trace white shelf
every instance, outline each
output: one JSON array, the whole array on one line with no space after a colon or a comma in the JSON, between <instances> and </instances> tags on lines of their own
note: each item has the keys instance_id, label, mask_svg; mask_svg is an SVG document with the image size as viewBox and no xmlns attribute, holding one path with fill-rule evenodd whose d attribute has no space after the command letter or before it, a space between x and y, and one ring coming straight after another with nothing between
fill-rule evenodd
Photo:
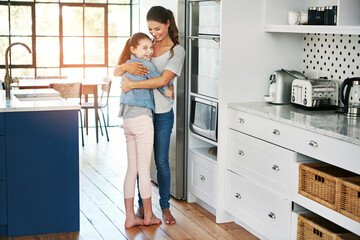
<instances>
[{"instance_id":1,"label":"white shelf","mask_svg":"<svg viewBox=\"0 0 360 240\"><path fill-rule=\"evenodd\" d=\"M299 205L319 215L340 226L356 234L356 235L360 235L360 223L339 213L316 202L306 197L299 194L296 194L295 198L295 202Z\"/></svg>"},{"instance_id":2,"label":"white shelf","mask_svg":"<svg viewBox=\"0 0 360 240\"><path fill-rule=\"evenodd\" d=\"M313 33L332 34L353 34L360 35L360 26L329 26L307 25L266 25L265 27L265 31L268 32L289 33Z\"/></svg>"},{"instance_id":3,"label":"white shelf","mask_svg":"<svg viewBox=\"0 0 360 240\"><path fill-rule=\"evenodd\" d=\"M194 133L190 130L189 131L190 135L193 137L201 140L214 146L217 146L218 145L217 142L214 141L210 139L206 138Z\"/></svg>"},{"instance_id":4,"label":"white shelf","mask_svg":"<svg viewBox=\"0 0 360 240\"><path fill-rule=\"evenodd\" d=\"M190 148L190 151L199 156L206 159L211 161L215 163L217 162L217 157L209 153L208 151L210 147L204 147L200 148Z\"/></svg>"}]
</instances>

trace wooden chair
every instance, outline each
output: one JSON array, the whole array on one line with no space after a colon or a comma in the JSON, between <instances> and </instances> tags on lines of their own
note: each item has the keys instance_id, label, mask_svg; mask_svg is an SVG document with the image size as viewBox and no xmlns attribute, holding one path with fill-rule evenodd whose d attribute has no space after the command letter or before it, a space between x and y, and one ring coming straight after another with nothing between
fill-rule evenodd
<instances>
[{"instance_id":1,"label":"wooden chair","mask_svg":"<svg viewBox=\"0 0 360 240\"><path fill-rule=\"evenodd\" d=\"M78 83L53 83L48 86L51 88L52 88L60 93L60 96L65 99L72 98L77 98L79 99L79 103L81 106L82 87L82 83L80 82L76 82ZM82 120L82 116L81 109L79 109L80 117L81 128L82 142L82 146L84 146L83 126Z\"/></svg>"},{"instance_id":2,"label":"wooden chair","mask_svg":"<svg viewBox=\"0 0 360 240\"><path fill-rule=\"evenodd\" d=\"M106 123L104 114L103 109L107 107L108 106L109 96L110 91L112 82L111 79L112 78L105 77L103 80L105 84L104 83L101 87L102 91L99 103L98 104L98 109L101 110L104 126L107 138L107 141L109 141L109 138ZM94 103L92 102L85 102L81 104L81 108L85 110L94 109L95 109ZM103 133L100 119L98 116L100 129L101 131L102 136L103 134ZM85 117L86 120L87 116L87 114ZM87 124L87 120L86 123L84 124Z\"/></svg>"}]
</instances>

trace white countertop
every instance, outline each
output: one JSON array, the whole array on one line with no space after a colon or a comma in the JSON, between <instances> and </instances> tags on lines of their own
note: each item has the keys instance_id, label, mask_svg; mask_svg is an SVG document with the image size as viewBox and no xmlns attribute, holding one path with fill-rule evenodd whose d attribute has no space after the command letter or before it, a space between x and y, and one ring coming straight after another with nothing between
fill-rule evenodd
<instances>
[{"instance_id":1,"label":"white countertop","mask_svg":"<svg viewBox=\"0 0 360 240\"><path fill-rule=\"evenodd\" d=\"M269 119L300 128L337 139L358 145L360 145L360 118L347 118L344 114L336 113L336 110L307 110L295 107L291 105L275 105L263 102L254 102L250 103L233 103L229 104L230 108L238 110Z\"/></svg>"},{"instance_id":2,"label":"white countertop","mask_svg":"<svg viewBox=\"0 0 360 240\"><path fill-rule=\"evenodd\" d=\"M11 90L11 99L7 101L5 94L5 90L0 90L0 112L13 112L36 111L47 111L70 110L80 110L80 105L72 101L65 100L60 97L58 92L52 89L29 89L27 90Z\"/></svg>"}]
</instances>

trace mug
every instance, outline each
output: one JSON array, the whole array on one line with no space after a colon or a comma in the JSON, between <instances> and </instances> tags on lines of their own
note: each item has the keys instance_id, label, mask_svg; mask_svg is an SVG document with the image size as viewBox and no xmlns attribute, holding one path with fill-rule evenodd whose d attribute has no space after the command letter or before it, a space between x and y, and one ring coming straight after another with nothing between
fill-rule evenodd
<instances>
[{"instance_id":1,"label":"mug","mask_svg":"<svg viewBox=\"0 0 360 240\"><path fill-rule=\"evenodd\" d=\"M298 11L289 11L288 14L288 24L291 25L299 25L300 21L299 23L300 17L300 12Z\"/></svg>"},{"instance_id":2,"label":"mug","mask_svg":"<svg viewBox=\"0 0 360 240\"><path fill-rule=\"evenodd\" d=\"M300 14L299 22L301 25L305 25L308 24L308 12L304 11L301 11Z\"/></svg>"}]
</instances>

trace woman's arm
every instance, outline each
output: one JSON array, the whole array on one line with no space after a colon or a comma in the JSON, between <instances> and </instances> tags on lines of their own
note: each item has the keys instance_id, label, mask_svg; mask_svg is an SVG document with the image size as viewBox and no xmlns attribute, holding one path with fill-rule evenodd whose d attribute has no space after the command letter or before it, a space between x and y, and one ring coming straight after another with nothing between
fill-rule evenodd
<instances>
[{"instance_id":1,"label":"woman's arm","mask_svg":"<svg viewBox=\"0 0 360 240\"><path fill-rule=\"evenodd\" d=\"M133 62L129 63L125 63L120 65L116 65L114 70L113 72L114 76L121 76L126 72L128 72L134 75L142 76L147 74L149 73L148 68L142 65L142 63L138 62Z\"/></svg>"},{"instance_id":2,"label":"woman's arm","mask_svg":"<svg viewBox=\"0 0 360 240\"><path fill-rule=\"evenodd\" d=\"M164 70L161 76L159 77L151 78L146 80L140 81L132 81L129 79L124 77L124 81L121 84L121 88L123 92L127 92L133 89L150 89L162 87L167 85L176 75L176 74L168 70Z\"/></svg>"}]
</instances>

